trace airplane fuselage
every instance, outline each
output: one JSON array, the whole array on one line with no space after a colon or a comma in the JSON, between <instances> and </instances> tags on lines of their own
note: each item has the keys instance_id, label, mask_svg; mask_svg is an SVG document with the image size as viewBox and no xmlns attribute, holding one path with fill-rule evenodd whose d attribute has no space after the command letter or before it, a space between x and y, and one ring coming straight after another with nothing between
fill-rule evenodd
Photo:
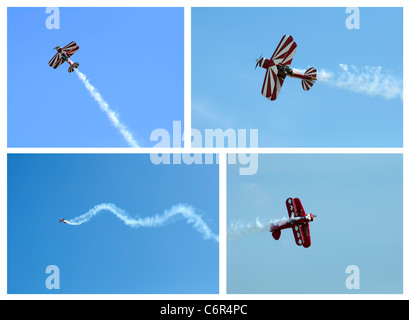
<instances>
[{"instance_id":1,"label":"airplane fuselage","mask_svg":"<svg viewBox=\"0 0 409 320\"><path fill-rule=\"evenodd\" d=\"M309 238L305 239L304 247L309 247L311 243L310 241L309 234L309 222L315 221L314 220L315 216L312 214L307 214L306 216L302 217L293 217L289 218L289 220L283 224L271 224L270 229L269 231L272 232L272 235L275 240L279 240L279 239L281 235L281 230L286 229L293 228L294 232L300 233L301 230Z\"/></svg>"},{"instance_id":2,"label":"airplane fuselage","mask_svg":"<svg viewBox=\"0 0 409 320\"><path fill-rule=\"evenodd\" d=\"M311 214L309 214L304 217L294 217L289 219L288 222L285 223L280 225L272 224L270 228L270 232L286 229L291 228L297 225L302 225L306 223L308 223L314 220L314 216Z\"/></svg>"},{"instance_id":3,"label":"airplane fuselage","mask_svg":"<svg viewBox=\"0 0 409 320\"><path fill-rule=\"evenodd\" d=\"M61 55L64 61L66 61L72 66L73 64L71 60L69 58L65 53L63 53L63 51L61 47L56 47L55 50L56 48L57 52L62 54L63 55Z\"/></svg>"},{"instance_id":4,"label":"airplane fuselage","mask_svg":"<svg viewBox=\"0 0 409 320\"><path fill-rule=\"evenodd\" d=\"M64 60L65 61L67 61L72 67L73 63L65 54L62 54L62 56Z\"/></svg>"},{"instance_id":5,"label":"airplane fuselage","mask_svg":"<svg viewBox=\"0 0 409 320\"><path fill-rule=\"evenodd\" d=\"M316 79L302 74L294 69L292 69L288 66L286 65L278 64L277 67L278 72L278 76L284 78L288 76L289 77L300 79L308 80L314 82ZM273 61L269 59L265 58L261 58L259 62L259 66L265 69L267 69L275 65Z\"/></svg>"}]
</instances>

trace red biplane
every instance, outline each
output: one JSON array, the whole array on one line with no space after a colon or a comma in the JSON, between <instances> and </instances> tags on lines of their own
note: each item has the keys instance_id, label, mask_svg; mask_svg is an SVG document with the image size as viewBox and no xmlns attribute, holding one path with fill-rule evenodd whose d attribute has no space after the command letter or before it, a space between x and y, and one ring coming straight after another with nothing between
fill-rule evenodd
<instances>
[{"instance_id":1,"label":"red biplane","mask_svg":"<svg viewBox=\"0 0 409 320\"><path fill-rule=\"evenodd\" d=\"M302 74L294 69L289 68L295 53L297 45L294 41L292 36L284 35L270 60L263 57L256 59L256 67L259 66L266 69L266 73L261 94L271 101L276 100L284 82L286 76L301 79L302 81L302 86L305 91L309 90L317 79L317 70L313 67L310 68Z\"/></svg>"},{"instance_id":2,"label":"red biplane","mask_svg":"<svg viewBox=\"0 0 409 320\"><path fill-rule=\"evenodd\" d=\"M73 63L69 58L79 49L79 46L73 41L69 43L69 44L62 48L59 46L53 48L57 50L57 52L54 56L49 62L49 66L53 67L55 69L57 68L66 61L70 64L70 66L68 70L68 72L72 72L76 69L78 68L79 64L78 62Z\"/></svg>"},{"instance_id":3,"label":"red biplane","mask_svg":"<svg viewBox=\"0 0 409 320\"><path fill-rule=\"evenodd\" d=\"M63 222L65 225L66 223L65 219L60 219L59 223Z\"/></svg>"},{"instance_id":4,"label":"red biplane","mask_svg":"<svg viewBox=\"0 0 409 320\"><path fill-rule=\"evenodd\" d=\"M309 223L313 221L316 217L316 215L310 214L306 214L299 198L288 198L286 201L287 210L288 210L289 219L284 222L275 224L271 224L270 231L275 240L279 240L281 234L281 230L289 228L292 228L295 240L297 245L307 248L311 245L311 241Z\"/></svg>"}]
</instances>

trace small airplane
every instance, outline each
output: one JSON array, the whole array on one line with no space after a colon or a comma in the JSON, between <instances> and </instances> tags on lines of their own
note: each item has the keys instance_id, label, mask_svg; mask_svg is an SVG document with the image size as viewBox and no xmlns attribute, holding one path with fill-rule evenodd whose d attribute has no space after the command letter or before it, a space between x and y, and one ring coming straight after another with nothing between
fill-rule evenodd
<instances>
[{"instance_id":1,"label":"small airplane","mask_svg":"<svg viewBox=\"0 0 409 320\"><path fill-rule=\"evenodd\" d=\"M286 205L289 217L289 219L283 223L275 223L271 224L270 228L270 232L272 232L272 235L275 240L279 240L281 234L281 230L285 229L292 228L295 240L297 245L307 248L311 246L311 240L309 224L311 222L316 218L316 215L310 214L306 214L299 198L288 198L286 201Z\"/></svg>"},{"instance_id":2,"label":"small airplane","mask_svg":"<svg viewBox=\"0 0 409 320\"><path fill-rule=\"evenodd\" d=\"M68 70L68 72L72 72L76 69L78 68L79 64L78 62L73 63L69 58L79 49L79 46L73 41L69 43L69 44L62 48L59 46L54 47L57 51L57 52L54 56L49 62L48 64L55 69L57 68L66 61L70 64L70 66Z\"/></svg>"},{"instance_id":3,"label":"small airplane","mask_svg":"<svg viewBox=\"0 0 409 320\"><path fill-rule=\"evenodd\" d=\"M271 101L276 100L286 77L298 78L302 80L302 86L305 91L310 90L317 78L317 70L313 67L310 68L303 74L296 70L290 68L291 63L295 53L297 45L294 41L292 35L284 35L275 51L270 59L267 59L261 56L256 61L255 69L259 66L267 70L265 76L261 94Z\"/></svg>"},{"instance_id":4,"label":"small airplane","mask_svg":"<svg viewBox=\"0 0 409 320\"><path fill-rule=\"evenodd\" d=\"M64 222L62 223L66 224L66 220L64 219L60 219L59 223Z\"/></svg>"}]
</instances>

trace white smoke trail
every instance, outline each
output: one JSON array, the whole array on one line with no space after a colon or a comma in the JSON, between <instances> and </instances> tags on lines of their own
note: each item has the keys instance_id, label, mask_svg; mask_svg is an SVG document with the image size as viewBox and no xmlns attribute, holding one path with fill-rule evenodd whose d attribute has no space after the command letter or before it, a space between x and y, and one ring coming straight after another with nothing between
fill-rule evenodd
<instances>
[{"instance_id":1,"label":"white smoke trail","mask_svg":"<svg viewBox=\"0 0 409 320\"><path fill-rule=\"evenodd\" d=\"M380 66L375 67L373 66L367 66L359 68L353 65L349 66L345 64L339 64L340 69L337 72L327 71L323 69L318 71L318 80L331 86L348 90L353 92L365 94L372 96L380 96L386 99L398 98L403 99L403 79L396 76L390 73L384 72Z\"/></svg>"},{"instance_id":2,"label":"white smoke trail","mask_svg":"<svg viewBox=\"0 0 409 320\"><path fill-rule=\"evenodd\" d=\"M258 216L254 222L249 222L245 223L241 221L232 222L229 227L227 231L227 238L229 239L240 238L247 235L269 231L272 224L280 226L284 224L290 220L283 217L282 219L263 221L261 221Z\"/></svg>"},{"instance_id":3,"label":"white smoke trail","mask_svg":"<svg viewBox=\"0 0 409 320\"><path fill-rule=\"evenodd\" d=\"M93 85L91 85L86 76L86 75L75 69L77 75L93 98L94 98L99 105L102 111L104 111L112 123L120 132L125 139L131 147L137 148L141 147L139 145L125 125L119 120L119 115L111 109L107 102L105 102L101 95Z\"/></svg>"},{"instance_id":4,"label":"white smoke trail","mask_svg":"<svg viewBox=\"0 0 409 320\"><path fill-rule=\"evenodd\" d=\"M162 227L174 221L177 216L181 216L185 219L187 223L192 225L194 229L202 235L204 239L212 239L219 242L219 236L213 233L208 226L203 220L201 216L196 213L194 208L191 206L183 204L178 204L165 211L162 215L156 215L151 217L141 218L132 218L123 210L113 204L107 203L104 203L97 205L84 214L71 220L65 220L68 225L78 226L90 221L94 217L104 211L108 211L112 213L126 225L133 228L146 227Z\"/></svg>"}]
</instances>

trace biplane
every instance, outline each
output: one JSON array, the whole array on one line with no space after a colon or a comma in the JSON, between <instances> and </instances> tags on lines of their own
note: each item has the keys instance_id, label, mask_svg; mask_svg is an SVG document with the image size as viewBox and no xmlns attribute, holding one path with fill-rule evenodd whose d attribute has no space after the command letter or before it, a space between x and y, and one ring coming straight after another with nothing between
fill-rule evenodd
<instances>
[{"instance_id":1,"label":"biplane","mask_svg":"<svg viewBox=\"0 0 409 320\"><path fill-rule=\"evenodd\" d=\"M70 58L79 48L79 46L73 41L69 43L69 44L62 48L59 46L54 47L57 51L57 52L49 62L48 64L55 69L57 68L66 61L70 64L70 66L68 70L68 72L72 72L76 69L78 68L79 64L78 62L73 63L70 59Z\"/></svg>"},{"instance_id":2,"label":"biplane","mask_svg":"<svg viewBox=\"0 0 409 320\"><path fill-rule=\"evenodd\" d=\"M288 198L286 201L286 205L289 217L289 219L284 221L280 221L280 223L275 223L271 224L270 231L272 235L275 240L279 240L281 234L281 230L285 229L292 228L295 240L297 245L307 248L311 246L311 240L309 224L311 222L316 218L316 215L310 214L306 214L299 198Z\"/></svg>"},{"instance_id":3,"label":"biplane","mask_svg":"<svg viewBox=\"0 0 409 320\"><path fill-rule=\"evenodd\" d=\"M64 219L60 219L59 223L64 222L62 223L66 224L66 220Z\"/></svg>"},{"instance_id":4,"label":"biplane","mask_svg":"<svg viewBox=\"0 0 409 320\"><path fill-rule=\"evenodd\" d=\"M259 66L267 70L265 76L261 94L271 101L276 100L281 89L284 81L287 76L289 77L301 79L303 89L306 91L310 90L317 78L317 70L313 67L306 70L304 74L294 69L290 68L297 46L291 35L284 35L272 56L270 60L261 56L257 59L255 68Z\"/></svg>"}]
</instances>

